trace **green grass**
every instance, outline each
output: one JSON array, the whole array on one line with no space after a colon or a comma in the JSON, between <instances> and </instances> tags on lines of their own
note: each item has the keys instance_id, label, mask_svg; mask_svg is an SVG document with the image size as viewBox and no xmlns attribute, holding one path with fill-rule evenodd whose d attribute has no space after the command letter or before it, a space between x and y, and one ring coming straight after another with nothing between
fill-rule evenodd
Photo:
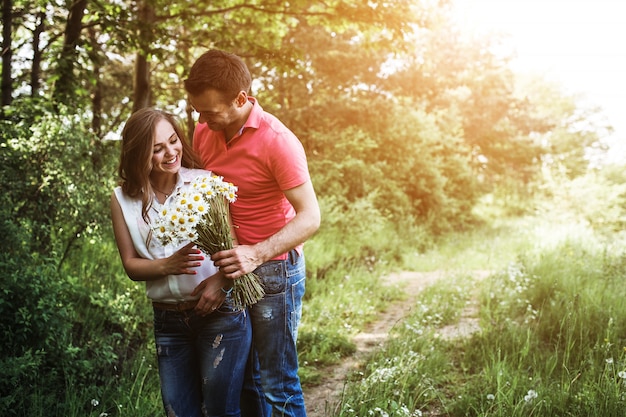
<instances>
[{"instance_id":1,"label":"green grass","mask_svg":"<svg viewBox=\"0 0 626 417\"><path fill-rule=\"evenodd\" d=\"M408 416L431 415L462 416L621 416L625 407L626 333L623 277L626 273L625 245L620 233L596 233L584 222L559 210L537 204L533 215L509 216L512 210L486 205L476 208L484 223L475 229L435 238L414 225L396 225L372 212L370 206L354 207L347 213L336 212L323 202L324 220L321 230L305 245L308 279L298 343L303 386L319 383L327 366L331 367L356 351L352 338L390 304L406 297L401 287L384 285L380 277L400 270L443 271L446 277L422 293L409 318L395 326L387 345L373 355L361 371L350 376L338 416ZM72 301L75 324L72 330L72 346L67 347L81 360L79 370L53 370L65 376L65 387L35 386L24 392L23 404L30 402L28 416L64 415L68 417L101 416L147 417L162 414L151 324L153 316L142 285L126 278L112 239L83 246L62 272L73 288L79 288ZM457 322L470 299L479 305L481 332L464 339L443 338L442 327ZM473 277L476 271L487 271L489 276L478 283ZM59 410L50 411L56 401Z\"/></svg>"},{"instance_id":2,"label":"green grass","mask_svg":"<svg viewBox=\"0 0 626 417\"><path fill-rule=\"evenodd\" d=\"M43 409L42 416L61 415L72 417L92 416L97 417L120 416L146 417L163 414L152 329L152 310L146 297L144 284L131 281L123 271L117 250L112 240L92 245L83 245L79 259L90 260L67 266L70 282L83 289L82 295L74 301L77 314L73 337L77 346L84 350L98 349L97 356L106 359L107 365L93 368L93 375L81 378L80 383L66 376L66 384L58 411L52 414ZM93 382L86 385L85 380Z\"/></svg>"},{"instance_id":3,"label":"green grass","mask_svg":"<svg viewBox=\"0 0 626 417\"><path fill-rule=\"evenodd\" d=\"M342 402L339 416L409 416L428 415L465 416L595 416L600 417L623 416L626 405L626 324L621 320L626 314L624 276L626 272L626 258L621 243L597 238L585 224L549 217L520 218L483 233L474 232L443 243L440 250L410 258L413 267L430 270L444 264L451 278L434 286L419 300L418 305L380 353L372 357L365 373L353 379ZM481 331L466 339L449 340L438 337L438 330L450 320L431 318L440 316L457 317L469 295L478 286ZM478 283L462 278L461 270L493 269L490 278Z\"/></svg>"}]
</instances>

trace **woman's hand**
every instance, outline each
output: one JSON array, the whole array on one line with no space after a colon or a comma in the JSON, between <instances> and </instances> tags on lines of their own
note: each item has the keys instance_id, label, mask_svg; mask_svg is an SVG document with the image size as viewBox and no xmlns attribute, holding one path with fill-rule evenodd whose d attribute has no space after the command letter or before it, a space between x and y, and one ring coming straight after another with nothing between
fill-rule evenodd
<instances>
[{"instance_id":1,"label":"woman's hand","mask_svg":"<svg viewBox=\"0 0 626 417\"><path fill-rule=\"evenodd\" d=\"M200 250L196 248L194 243L191 242L184 246L168 258L165 258L165 275L197 274L197 273L193 268L199 267L204 259L204 256Z\"/></svg>"},{"instance_id":2,"label":"woman's hand","mask_svg":"<svg viewBox=\"0 0 626 417\"><path fill-rule=\"evenodd\" d=\"M194 296L200 294L200 297L196 306L195 310L199 315L204 316L211 313L220 307L223 303L226 297L226 293L221 289L225 286L231 287L232 283L231 281L224 277L223 273L218 271L218 272L202 281L193 291L191 295Z\"/></svg>"}]
</instances>

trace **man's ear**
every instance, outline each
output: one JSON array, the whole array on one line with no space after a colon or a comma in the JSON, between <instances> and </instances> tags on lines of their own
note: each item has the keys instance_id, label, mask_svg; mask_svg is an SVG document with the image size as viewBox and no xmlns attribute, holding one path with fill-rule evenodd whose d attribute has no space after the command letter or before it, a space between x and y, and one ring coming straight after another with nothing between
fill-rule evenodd
<instances>
[{"instance_id":1,"label":"man's ear","mask_svg":"<svg viewBox=\"0 0 626 417\"><path fill-rule=\"evenodd\" d=\"M237 102L238 107L242 107L244 105L248 102L248 96L246 92L242 90L243 91L240 91L235 100L236 104Z\"/></svg>"}]
</instances>

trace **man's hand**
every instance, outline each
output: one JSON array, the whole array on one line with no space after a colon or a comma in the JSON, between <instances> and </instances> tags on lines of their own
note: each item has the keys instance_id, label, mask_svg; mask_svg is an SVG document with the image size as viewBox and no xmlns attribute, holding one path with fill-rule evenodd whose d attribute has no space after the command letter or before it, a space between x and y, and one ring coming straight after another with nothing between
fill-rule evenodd
<instances>
[{"instance_id":1,"label":"man's hand","mask_svg":"<svg viewBox=\"0 0 626 417\"><path fill-rule=\"evenodd\" d=\"M222 251L218 252L211 256L211 258L216 266L220 268L226 278L231 279L236 279L246 274L254 271L262 262L259 258L255 249L254 246L246 245L239 245L232 249Z\"/></svg>"}]
</instances>

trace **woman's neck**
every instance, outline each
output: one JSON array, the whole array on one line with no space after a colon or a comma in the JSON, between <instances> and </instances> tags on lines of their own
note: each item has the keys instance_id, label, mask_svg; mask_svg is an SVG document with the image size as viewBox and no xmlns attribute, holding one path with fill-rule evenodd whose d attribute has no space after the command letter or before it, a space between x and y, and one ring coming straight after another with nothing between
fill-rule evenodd
<instances>
[{"instance_id":1,"label":"woman's neck","mask_svg":"<svg viewBox=\"0 0 626 417\"><path fill-rule=\"evenodd\" d=\"M177 180L176 175L162 175L164 176L152 177L150 179L151 184L157 198L160 202L164 202L174 191L176 186Z\"/></svg>"}]
</instances>

